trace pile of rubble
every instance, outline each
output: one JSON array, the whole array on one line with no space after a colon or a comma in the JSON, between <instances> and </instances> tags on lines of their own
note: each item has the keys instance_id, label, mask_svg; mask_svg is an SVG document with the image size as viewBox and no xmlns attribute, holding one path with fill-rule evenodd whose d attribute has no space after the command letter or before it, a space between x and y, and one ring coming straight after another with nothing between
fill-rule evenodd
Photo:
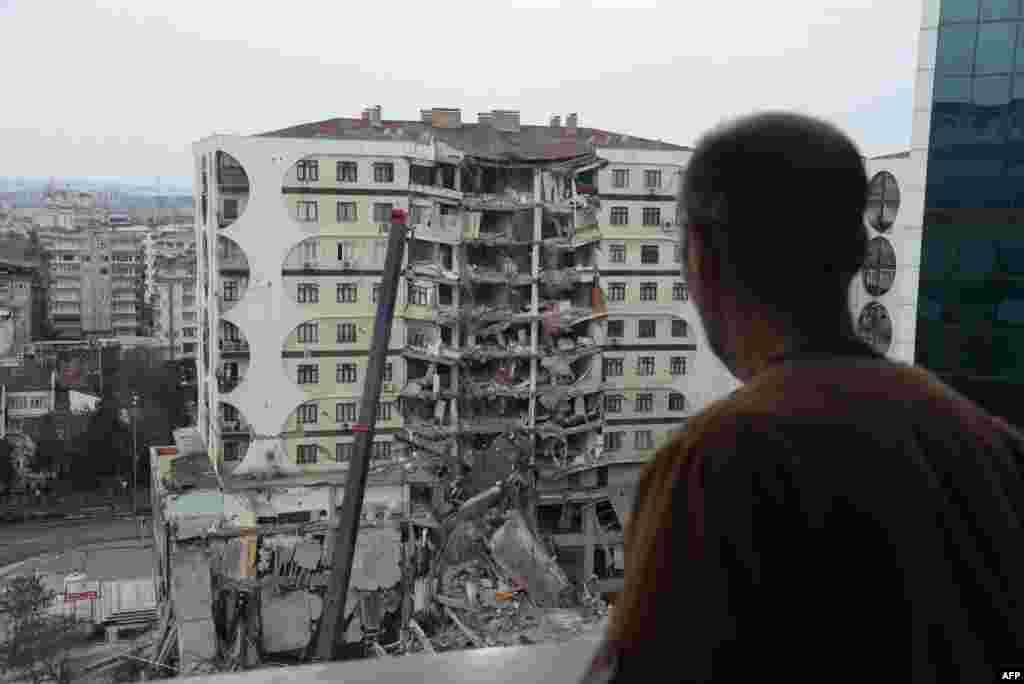
<instances>
[{"instance_id":1,"label":"pile of rubble","mask_svg":"<svg viewBox=\"0 0 1024 684\"><path fill-rule=\"evenodd\" d=\"M439 565L434 611L419 618L433 629L432 646L438 651L500 646L511 646L571 640L585 633L603 629L608 610L601 600L587 595L580 599L555 561L530 532L521 515L514 511L508 514L504 523L488 537L485 524L468 523L452 533L452 539L458 550L453 553L451 546Z\"/></svg>"}]
</instances>

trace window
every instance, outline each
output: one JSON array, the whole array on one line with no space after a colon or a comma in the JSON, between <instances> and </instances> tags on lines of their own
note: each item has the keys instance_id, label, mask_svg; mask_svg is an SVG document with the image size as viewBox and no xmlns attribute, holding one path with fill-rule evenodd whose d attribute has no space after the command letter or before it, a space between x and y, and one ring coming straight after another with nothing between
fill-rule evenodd
<instances>
[{"instance_id":1,"label":"window","mask_svg":"<svg viewBox=\"0 0 1024 684\"><path fill-rule=\"evenodd\" d=\"M645 282L640 285L640 301L657 301L657 282Z\"/></svg>"},{"instance_id":2,"label":"window","mask_svg":"<svg viewBox=\"0 0 1024 684\"><path fill-rule=\"evenodd\" d=\"M187 311L182 313L182 317L184 321L196 321L196 312Z\"/></svg>"},{"instance_id":3,"label":"window","mask_svg":"<svg viewBox=\"0 0 1024 684\"><path fill-rule=\"evenodd\" d=\"M373 460L388 460L391 456L391 449L392 445L390 441L375 441L373 445L373 452L372 456Z\"/></svg>"},{"instance_id":4,"label":"window","mask_svg":"<svg viewBox=\"0 0 1024 684\"><path fill-rule=\"evenodd\" d=\"M319 299L319 286L314 283L299 283L297 289L297 303L318 303Z\"/></svg>"},{"instance_id":5,"label":"window","mask_svg":"<svg viewBox=\"0 0 1024 684\"><path fill-rule=\"evenodd\" d=\"M638 338L652 338L656 337L657 321L652 319L638 320Z\"/></svg>"},{"instance_id":6,"label":"window","mask_svg":"<svg viewBox=\"0 0 1024 684\"><path fill-rule=\"evenodd\" d=\"M653 376L655 372L655 357L651 356L640 356L637 361L637 374L640 376Z\"/></svg>"},{"instance_id":7,"label":"window","mask_svg":"<svg viewBox=\"0 0 1024 684\"><path fill-rule=\"evenodd\" d=\"M392 419L394 402L378 402L378 409L377 422L383 422L389 421Z\"/></svg>"},{"instance_id":8,"label":"window","mask_svg":"<svg viewBox=\"0 0 1024 684\"><path fill-rule=\"evenodd\" d=\"M319 366L316 364L300 364L298 367L298 384L317 384L319 381Z\"/></svg>"},{"instance_id":9,"label":"window","mask_svg":"<svg viewBox=\"0 0 1024 684\"><path fill-rule=\"evenodd\" d=\"M239 210L239 199L227 198L223 200L223 218L226 220L235 220L238 218Z\"/></svg>"},{"instance_id":10,"label":"window","mask_svg":"<svg viewBox=\"0 0 1024 684\"><path fill-rule=\"evenodd\" d=\"M641 248L641 264L659 264L659 249L657 245L643 245Z\"/></svg>"},{"instance_id":11,"label":"window","mask_svg":"<svg viewBox=\"0 0 1024 684\"><path fill-rule=\"evenodd\" d=\"M336 443L335 458L337 462L341 463L350 462L354 454L354 443L349 442L345 443Z\"/></svg>"},{"instance_id":12,"label":"window","mask_svg":"<svg viewBox=\"0 0 1024 684\"><path fill-rule=\"evenodd\" d=\"M337 342L342 343L355 343L357 340L356 324L349 322L337 324Z\"/></svg>"},{"instance_id":13,"label":"window","mask_svg":"<svg viewBox=\"0 0 1024 684\"><path fill-rule=\"evenodd\" d=\"M383 381L389 383L394 381L392 379L393 375L392 362L387 362L385 365Z\"/></svg>"},{"instance_id":14,"label":"window","mask_svg":"<svg viewBox=\"0 0 1024 684\"><path fill-rule=\"evenodd\" d=\"M241 448L242 444L240 442L232 441L224 442L224 461L238 461L241 457Z\"/></svg>"},{"instance_id":15,"label":"window","mask_svg":"<svg viewBox=\"0 0 1024 684\"><path fill-rule=\"evenodd\" d=\"M297 332L297 341L300 343L317 343L319 340L318 330L319 331L318 323L314 322L307 323L304 323L299 326Z\"/></svg>"},{"instance_id":16,"label":"window","mask_svg":"<svg viewBox=\"0 0 1024 684\"><path fill-rule=\"evenodd\" d=\"M315 201L298 201L296 204L296 217L299 221L308 222L314 222L318 221L318 203Z\"/></svg>"},{"instance_id":17,"label":"window","mask_svg":"<svg viewBox=\"0 0 1024 684\"><path fill-rule=\"evenodd\" d=\"M229 301L233 301L237 299L237 283L234 281L229 281L225 283L225 300ZM183 297L182 302L183 306L187 307L195 305L195 297L187 295ZM234 293L230 300L227 295L228 286L230 285Z\"/></svg>"},{"instance_id":18,"label":"window","mask_svg":"<svg viewBox=\"0 0 1024 684\"><path fill-rule=\"evenodd\" d=\"M376 163L373 165L374 171L374 181L378 183L390 183L394 181L394 165L391 163Z\"/></svg>"},{"instance_id":19,"label":"window","mask_svg":"<svg viewBox=\"0 0 1024 684\"><path fill-rule=\"evenodd\" d=\"M614 169L612 176L612 183L614 188L626 188L629 184L629 169Z\"/></svg>"},{"instance_id":20,"label":"window","mask_svg":"<svg viewBox=\"0 0 1024 684\"><path fill-rule=\"evenodd\" d=\"M620 320L609 320L607 324L607 336L610 338L624 338L624 321Z\"/></svg>"},{"instance_id":21,"label":"window","mask_svg":"<svg viewBox=\"0 0 1024 684\"><path fill-rule=\"evenodd\" d=\"M223 283L223 299L227 302L237 301L238 297L238 285L237 281L232 280L228 280Z\"/></svg>"},{"instance_id":22,"label":"window","mask_svg":"<svg viewBox=\"0 0 1024 684\"><path fill-rule=\"evenodd\" d=\"M427 345L427 341L426 333L422 330L411 330L407 336L407 343L409 347L425 348Z\"/></svg>"},{"instance_id":23,"label":"window","mask_svg":"<svg viewBox=\"0 0 1024 684\"><path fill-rule=\"evenodd\" d=\"M357 162L345 161L339 161L336 165L337 180L340 182L358 182L358 167Z\"/></svg>"},{"instance_id":24,"label":"window","mask_svg":"<svg viewBox=\"0 0 1024 684\"><path fill-rule=\"evenodd\" d=\"M373 208L373 221L376 223L390 223L393 205L390 203L374 203Z\"/></svg>"},{"instance_id":25,"label":"window","mask_svg":"<svg viewBox=\"0 0 1024 684\"><path fill-rule=\"evenodd\" d=\"M634 411L637 413L647 413L653 411L653 393L641 393L636 396Z\"/></svg>"},{"instance_id":26,"label":"window","mask_svg":"<svg viewBox=\"0 0 1024 684\"><path fill-rule=\"evenodd\" d=\"M662 174L660 170L645 170L644 174L645 180L645 187L649 189L659 189L661 186Z\"/></svg>"},{"instance_id":27,"label":"window","mask_svg":"<svg viewBox=\"0 0 1024 684\"><path fill-rule=\"evenodd\" d=\"M688 301L688 287L686 283L680 282L674 283L672 292L674 301Z\"/></svg>"},{"instance_id":28,"label":"window","mask_svg":"<svg viewBox=\"0 0 1024 684\"><path fill-rule=\"evenodd\" d=\"M296 169L297 179L301 181L315 181L319 180L319 164L317 160L305 160L297 162Z\"/></svg>"},{"instance_id":29,"label":"window","mask_svg":"<svg viewBox=\"0 0 1024 684\"><path fill-rule=\"evenodd\" d=\"M686 321L679 319L673 319L671 326L671 333L673 337L686 337L688 333L688 327Z\"/></svg>"},{"instance_id":30,"label":"window","mask_svg":"<svg viewBox=\"0 0 1024 684\"><path fill-rule=\"evenodd\" d=\"M372 303L377 303L379 296L381 288L380 284L374 284L372 288Z\"/></svg>"},{"instance_id":31,"label":"window","mask_svg":"<svg viewBox=\"0 0 1024 684\"><path fill-rule=\"evenodd\" d=\"M661 220L661 210L657 207L644 207L642 214L644 226L656 226L660 225Z\"/></svg>"},{"instance_id":32,"label":"window","mask_svg":"<svg viewBox=\"0 0 1024 684\"><path fill-rule=\"evenodd\" d=\"M609 433L604 433L604 449L607 451L621 451L623 444L623 432L611 432Z\"/></svg>"},{"instance_id":33,"label":"window","mask_svg":"<svg viewBox=\"0 0 1024 684\"><path fill-rule=\"evenodd\" d=\"M339 201L337 204L337 222L353 222L357 221L357 206L355 202L347 202Z\"/></svg>"},{"instance_id":34,"label":"window","mask_svg":"<svg viewBox=\"0 0 1024 684\"><path fill-rule=\"evenodd\" d=\"M337 285L336 295L337 295L337 303L356 303L358 300L358 285L354 283L342 283Z\"/></svg>"},{"instance_id":35,"label":"window","mask_svg":"<svg viewBox=\"0 0 1024 684\"><path fill-rule=\"evenodd\" d=\"M622 244L610 245L610 263L626 263L626 246Z\"/></svg>"},{"instance_id":36,"label":"window","mask_svg":"<svg viewBox=\"0 0 1024 684\"><path fill-rule=\"evenodd\" d=\"M351 384L356 382L357 376L357 366L352 363L339 363L337 366L337 373L336 382L344 384Z\"/></svg>"},{"instance_id":37,"label":"window","mask_svg":"<svg viewBox=\"0 0 1024 684\"><path fill-rule=\"evenodd\" d=\"M682 394L676 393L671 393L669 397L669 411L685 411L685 398Z\"/></svg>"},{"instance_id":38,"label":"window","mask_svg":"<svg viewBox=\"0 0 1024 684\"><path fill-rule=\"evenodd\" d=\"M183 330L183 336L187 338L192 338L196 337L197 333L197 327L184 327Z\"/></svg>"},{"instance_id":39,"label":"window","mask_svg":"<svg viewBox=\"0 0 1024 684\"><path fill-rule=\"evenodd\" d=\"M623 359L619 358L615 359L604 358L603 361L603 373L606 378L611 377L621 377L623 374Z\"/></svg>"},{"instance_id":40,"label":"window","mask_svg":"<svg viewBox=\"0 0 1024 684\"><path fill-rule=\"evenodd\" d=\"M415 305L420 305L425 306L430 304L430 294L428 288L412 285L410 283L408 291L408 304Z\"/></svg>"},{"instance_id":41,"label":"window","mask_svg":"<svg viewBox=\"0 0 1024 684\"><path fill-rule=\"evenodd\" d=\"M317 461L317 445L297 445L297 464L315 464Z\"/></svg>"},{"instance_id":42,"label":"window","mask_svg":"<svg viewBox=\"0 0 1024 684\"><path fill-rule=\"evenodd\" d=\"M629 221L629 212L628 207L617 206L611 208L610 217L611 224L621 226L628 225Z\"/></svg>"},{"instance_id":43,"label":"window","mask_svg":"<svg viewBox=\"0 0 1024 684\"><path fill-rule=\"evenodd\" d=\"M316 424L318 421L318 404L315 402L300 405L297 412L297 422L301 424Z\"/></svg>"},{"instance_id":44,"label":"window","mask_svg":"<svg viewBox=\"0 0 1024 684\"><path fill-rule=\"evenodd\" d=\"M336 422L341 423L354 423L357 419L357 408L355 403L347 402L340 402L336 404Z\"/></svg>"},{"instance_id":45,"label":"window","mask_svg":"<svg viewBox=\"0 0 1024 684\"><path fill-rule=\"evenodd\" d=\"M195 353L196 349L196 343L183 343L183 349L184 353Z\"/></svg>"},{"instance_id":46,"label":"window","mask_svg":"<svg viewBox=\"0 0 1024 684\"><path fill-rule=\"evenodd\" d=\"M653 434L651 430L638 430L634 432L634 447L641 450L652 449L654 448Z\"/></svg>"},{"instance_id":47,"label":"window","mask_svg":"<svg viewBox=\"0 0 1024 684\"><path fill-rule=\"evenodd\" d=\"M686 357L680 356L674 356L670 358L670 375L686 375Z\"/></svg>"},{"instance_id":48,"label":"window","mask_svg":"<svg viewBox=\"0 0 1024 684\"><path fill-rule=\"evenodd\" d=\"M422 225L424 221L426 207L418 205L413 205L410 209L410 221L411 225Z\"/></svg>"},{"instance_id":49,"label":"window","mask_svg":"<svg viewBox=\"0 0 1024 684\"><path fill-rule=\"evenodd\" d=\"M339 261L349 261L353 259L354 255L354 243L347 241L343 241L338 243L337 244L337 257Z\"/></svg>"},{"instance_id":50,"label":"window","mask_svg":"<svg viewBox=\"0 0 1024 684\"><path fill-rule=\"evenodd\" d=\"M605 409L606 413L619 413L622 411L623 397L620 395L605 395Z\"/></svg>"},{"instance_id":51,"label":"window","mask_svg":"<svg viewBox=\"0 0 1024 684\"><path fill-rule=\"evenodd\" d=\"M608 300L612 302L621 302L625 301L626 288L626 284L621 282L614 283L609 283L608 290Z\"/></svg>"}]
</instances>

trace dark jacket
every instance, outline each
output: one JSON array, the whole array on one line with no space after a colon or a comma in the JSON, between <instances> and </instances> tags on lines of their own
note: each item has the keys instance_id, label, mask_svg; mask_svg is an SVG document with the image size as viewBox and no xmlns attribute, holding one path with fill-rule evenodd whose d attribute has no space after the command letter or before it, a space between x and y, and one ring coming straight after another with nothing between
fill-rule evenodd
<instances>
[{"instance_id":1,"label":"dark jacket","mask_svg":"<svg viewBox=\"0 0 1024 684\"><path fill-rule=\"evenodd\" d=\"M1020 472L1024 437L923 370L887 361L859 342L850 341L776 360L744 387L695 416L682 436L659 452L643 474L627 539L626 588L614 609L609 643L617 658L617 681L739 681L742 674L786 681L852 679L901 682L989 682L995 665L1024 661L1024 538L1021 527L1024 492Z\"/></svg>"}]
</instances>

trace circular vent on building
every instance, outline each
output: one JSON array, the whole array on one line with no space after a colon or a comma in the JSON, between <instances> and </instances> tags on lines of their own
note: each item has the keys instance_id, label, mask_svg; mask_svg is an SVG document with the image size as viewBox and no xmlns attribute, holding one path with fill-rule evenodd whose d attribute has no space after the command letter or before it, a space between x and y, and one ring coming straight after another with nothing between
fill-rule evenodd
<instances>
[{"instance_id":1,"label":"circular vent on building","mask_svg":"<svg viewBox=\"0 0 1024 684\"><path fill-rule=\"evenodd\" d=\"M885 237L877 236L869 240L866 260L863 267L863 281L865 289L871 296L876 297L882 296L892 288L896 274L896 254L892 245Z\"/></svg>"},{"instance_id":2,"label":"circular vent on building","mask_svg":"<svg viewBox=\"0 0 1024 684\"><path fill-rule=\"evenodd\" d=\"M891 318L886 308L878 302L871 302L863 308L858 318L857 331L863 340L875 348L878 352L883 354L888 351L892 343L893 329Z\"/></svg>"},{"instance_id":3,"label":"circular vent on building","mask_svg":"<svg viewBox=\"0 0 1024 684\"><path fill-rule=\"evenodd\" d=\"M886 232L893 226L900 203L900 192L895 178L889 171L882 171L875 175L870 182L866 212L867 223L878 232Z\"/></svg>"}]
</instances>

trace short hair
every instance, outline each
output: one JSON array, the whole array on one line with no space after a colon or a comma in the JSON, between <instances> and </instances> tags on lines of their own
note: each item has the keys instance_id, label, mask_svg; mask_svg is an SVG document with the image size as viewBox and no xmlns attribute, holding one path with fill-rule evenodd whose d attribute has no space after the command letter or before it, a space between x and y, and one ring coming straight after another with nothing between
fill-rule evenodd
<instances>
[{"instance_id":1,"label":"short hair","mask_svg":"<svg viewBox=\"0 0 1024 684\"><path fill-rule=\"evenodd\" d=\"M869 185L863 159L853 141L832 124L808 116L784 112L764 112L727 122L706 133L699 141L684 173L680 199L687 228L698 232L705 251L718 257L724 280L721 285L749 301L760 302L798 327L814 326L824 318L832 322L827 309L848 306L847 295L851 279L863 265L867 248L867 233L863 223Z\"/></svg>"}]
</instances>

